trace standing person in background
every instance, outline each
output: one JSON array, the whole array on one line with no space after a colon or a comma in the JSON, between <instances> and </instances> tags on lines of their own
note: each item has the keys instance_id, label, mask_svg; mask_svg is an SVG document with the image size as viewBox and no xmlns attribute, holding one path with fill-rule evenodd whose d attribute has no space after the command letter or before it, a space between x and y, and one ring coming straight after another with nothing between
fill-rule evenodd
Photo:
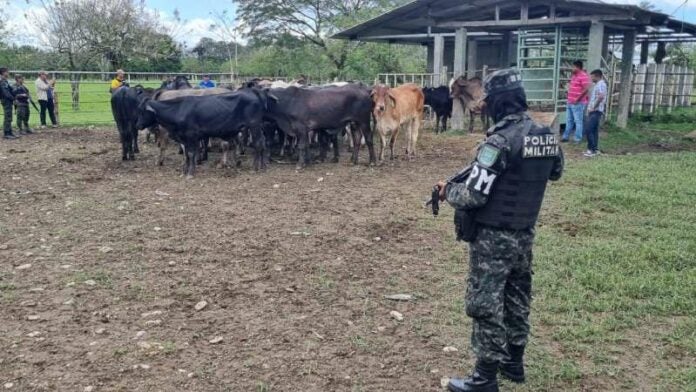
<instances>
[{"instance_id":1,"label":"standing person in background","mask_svg":"<svg viewBox=\"0 0 696 392\"><path fill-rule=\"evenodd\" d=\"M199 87L203 89L214 88L216 87L216 83L211 80L209 75L204 75L203 78L199 84Z\"/></svg>"},{"instance_id":2,"label":"standing person in background","mask_svg":"<svg viewBox=\"0 0 696 392\"><path fill-rule=\"evenodd\" d=\"M47 73L44 71L39 72L37 80L35 82L36 92L36 96L39 102L40 108L40 117L41 129L46 129L46 113L48 112L53 128L57 128L57 123L55 113L54 88L55 84L55 80L48 81Z\"/></svg>"},{"instance_id":3,"label":"standing person in background","mask_svg":"<svg viewBox=\"0 0 696 392\"><path fill-rule=\"evenodd\" d=\"M120 69L116 70L116 74L115 78L111 81L110 90L108 90L112 93L117 89L124 86L128 86L128 84L125 80L125 74L124 70Z\"/></svg>"},{"instance_id":4,"label":"standing person in background","mask_svg":"<svg viewBox=\"0 0 696 392\"><path fill-rule=\"evenodd\" d=\"M572 75L568 89L566 126L563 134L562 141L566 143L569 139L570 133L575 127L575 133L574 142L578 143L582 140L583 132L584 115L588 102L589 91L592 86L588 74L584 71L582 61L576 60L572 66Z\"/></svg>"},{"instance_id":5,"label":"standing person in background","mask_svg":"<svg viewBox=\"0 0 696 392\"><path fill-rule=\"evenodd\" d=\"M592 80L595 84L590 96L588 108L587 141L587 150L583 155L587 157L593 157L599 154L598 143L598 135L600 122L605 111L608 91L607 84L603 77L603 73L599 68L591 72L591 76Z\"/></svg>"},{"instance_id":6,"label":"standing person in background","mask_svg":"<svg viewBox=\"0 0 696 392\"><path fill-rule=\"evenodd\" d=\"M3 66L0 70L0 100L2 103L4 114L3 128L4 134L3 138L9 140L17 139L19 137L12 134L12 109L14 98L13 92L8 80L9 76L9 70Z\"/></svg>"},{"instance_id":7,"label":"standing person in background","mask_svg":"<svg viewBox=\"0 0 696 392\"><path fill-rule=\"evenodd\" d=\"M13 89L13 93L15 98L14 102L16 110L17 122L18 131L20 135L24 135L33 134L33 130L29 127L28 123L30 115L29 105L30 99L29 89L24 84L24 77L20 74L15 74L15 84Z\"/></svg>"}]
</instances>

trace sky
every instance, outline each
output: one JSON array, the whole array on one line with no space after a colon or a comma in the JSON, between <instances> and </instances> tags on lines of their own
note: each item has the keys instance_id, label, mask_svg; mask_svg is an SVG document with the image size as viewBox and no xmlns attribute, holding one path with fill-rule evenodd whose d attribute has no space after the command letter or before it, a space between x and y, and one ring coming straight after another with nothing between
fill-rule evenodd
<instances>
[{"instance_id":1,"label":"sky","mask_svg":"<svg viewBox=\"0 0 696 392\"><path fill-rule=\"evenodd\" d=\"M231 0L145 0L145 6L149 9L158 11L165 24L174 25L174 11L179 10L183 26L176 28L175 39L184 43L190 49L203 37L218 38L209 28L215 21L211 13L216 14L224 10L234 13L235 8ZM14 31L25 31L27 33L11 37L12 41L19 44L27 44L37 46L42 46L41 32L36 30L27 20L41 15L42 9L40 0L10 0L6 12L9 16L7 22Z\"/></svg>"},{"instance_id":2,"label":"sky","mask_svg":"<svg viewBox=\"0 0 696 392\"><path fill-rule=\"evenodd\" d=\"M216 38L215 34L209 30L209 26L215 21L211 13L218 13L225 9L234 14L235 8L231 0L145 0L146 7L153 10L157 10L163 18L165 24L174 25L174 9L179 10L184 25L176 29L175 39L185 44L187 48L191 48L203 37ZM26 31L27 34L15 35L12 39L15 43L42 46L41 31L37 31L25 17L17 17L17 15L25 15L30 19L41 15L40 0L9 0L8 8L6 13L9 15L8 22L15 31ZM650 0L661 12L672 15L676 19L683 20L696 24L696 0ZM637 4L640 0L604 0L608 2Z\"/></svg>"}]
</instances>

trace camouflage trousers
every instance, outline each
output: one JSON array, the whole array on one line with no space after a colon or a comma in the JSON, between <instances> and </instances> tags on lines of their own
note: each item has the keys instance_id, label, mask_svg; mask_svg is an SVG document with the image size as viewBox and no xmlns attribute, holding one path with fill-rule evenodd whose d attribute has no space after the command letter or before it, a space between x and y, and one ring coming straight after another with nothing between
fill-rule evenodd
<instances>
[{"instance_id":1,"label":"camouflage trousers","mask_svg":"<svg viewBox=\"0 0 696 392\"><path fill-rule=\"evenodd\" d=\"M479 227L476 238L470 245L469 255L470 265L466 298L466 314L473 319L471 342L473 350L478 359L490 362L508 359L508 344L521 345L526 344L529 331L528 319L530 311L532 275L532 247L534 239L534 230L506 230L489 227Z\"/></svg>"},{"instance_id":2,"label":"camouflage trousers","mask_svg":"<svg viewBox=\"0 0 696 392\"><path fill-rule=\"evenodd\" d=\"M29 129L28 123L30 115L29 107L24 105L16 105L16 111L17 125L20 130L24 130Z\"/></svg>"}]
</instances>

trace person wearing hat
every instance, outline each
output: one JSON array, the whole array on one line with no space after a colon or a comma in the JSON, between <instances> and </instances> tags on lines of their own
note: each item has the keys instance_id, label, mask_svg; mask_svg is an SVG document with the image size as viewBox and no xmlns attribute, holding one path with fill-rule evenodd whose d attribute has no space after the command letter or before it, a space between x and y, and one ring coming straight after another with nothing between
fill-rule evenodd
<instances>
[{"instance_id":1,"label":"person wearing hat","mask_svg":"<svg viewBox=\"0 0 696 392\"><path fill-rule=\"evenodd\" d=\"M40 108L40 129L46 129L46 113L48 113L53 128L57 128L57 123L55 113L55 103L54 96L55 92L54 88L55 84L55 80L48 80L48 74L44 71L40 71L35 82L36 91L36 95Z\"/></svg>"},{"instance_id":2,"label":"person wearing hat","mask_svg":"<svg viewBox=\"0 0 696 392\"><path fill-rule=\"evenodd\" d=\"M209 75L204 75L202 80L199 83L199 87L203 89L214 88L216 87L216 83L211 80Z\"/></svg>"},{"instance_id":3,"label":"person wearing hat","mask_svg":"<svg viewBox=\"0 0 696 392\"><path fill-rule=\"evenodd\" d=\"M117 89L121 87L128 86L127 82L125 80L125 74L124 70L120 69L119 68L116 72L116 76L115 77L111 82L109 91L112 93Z\"/></svg>"},{"instance_id":4,"label":"person wearing hat","mask_svg":"<svg viewBox=\"0 0 696 392\"><path fill-rule=\"evenodd\" d=\"M20 74L15 74L15 84L13 88L13 92L15 99L14 104L16 109L17 125L20 134L23 135L32 134L33 130L28 125L30 115L29 104L31 100L28 88L24 84L24 77Z\"/></svg>"},{"instance_id":5,"label":"person wearing hat","mask_svg":"<svg viewBox=\"0 0 696 392\"><path fill-rule=\"evenodd\" d=\"M4 115L3 128L4 133L3 138L9 140L16 139L19 138L12 133L12 115L13 103L15 98L11 87L8 80L9 78L9 70L3 66L0 70L0 102L2 103Z\"/></svg>"},{"instance_id":6,"label":"person wearing hat","mask_svg":"<svg viewBox=\"0 0 696 392\"><path fill-rule=\"evenodd\" d=\"M466 313L472 320L471 346L476 357L475 368L469 378L451 378L447 388L453 392L498 392L497 374L519 383L525 380L523 358L529 332L529 319L531 297L532 251L536 223L548 180L559 180L563 170L563 155L558 138L548 127L537 124L528 115L526 97L519 72L513 69L503 69L490 74L484 82L485 110L496 124L488 130L486 139L479 147L466 182L458 183L441 181L436 185L440 191L440 200L445 200L459 212L463 211L469 220L456 219L457 233L471 233L463 239L469 243L469 271L466 296ZM458 227L465 224L471 227Z\"/></svg>"}]
</instances>

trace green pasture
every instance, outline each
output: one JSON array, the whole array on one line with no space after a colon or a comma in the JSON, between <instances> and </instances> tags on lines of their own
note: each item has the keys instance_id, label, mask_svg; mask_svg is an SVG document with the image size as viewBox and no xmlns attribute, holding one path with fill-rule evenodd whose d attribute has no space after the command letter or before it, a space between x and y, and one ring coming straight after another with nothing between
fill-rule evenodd
<instances>
[{"instance_id":1,"label":"green pasture","mask_svg":"<svg viewBox=\"0 0 696 392\"><path fill-rule=\"evenodd\" d=\"M113 122L110 105L110 92L109 94L110 81L105 82L99 81L82 81L79 88L80 98L79 108L73 108L72 103L70 82L57 82L56 88L59 122L63 125L67 126L82 125L97 125L112 124ZM38 127L40 123L39 114L33 107L30 107L30 126L34 127ZM157 80L150 81L131 81L131 86L138 84L142 84L143 86L156 88L160 86L161 82ZM35 101L36 101L34 84L33 86L33 80L26 82ZM14 126L16 119L13 119ZM4 116L0 113L0 118Z\"/></svg>"}]
</instances>

